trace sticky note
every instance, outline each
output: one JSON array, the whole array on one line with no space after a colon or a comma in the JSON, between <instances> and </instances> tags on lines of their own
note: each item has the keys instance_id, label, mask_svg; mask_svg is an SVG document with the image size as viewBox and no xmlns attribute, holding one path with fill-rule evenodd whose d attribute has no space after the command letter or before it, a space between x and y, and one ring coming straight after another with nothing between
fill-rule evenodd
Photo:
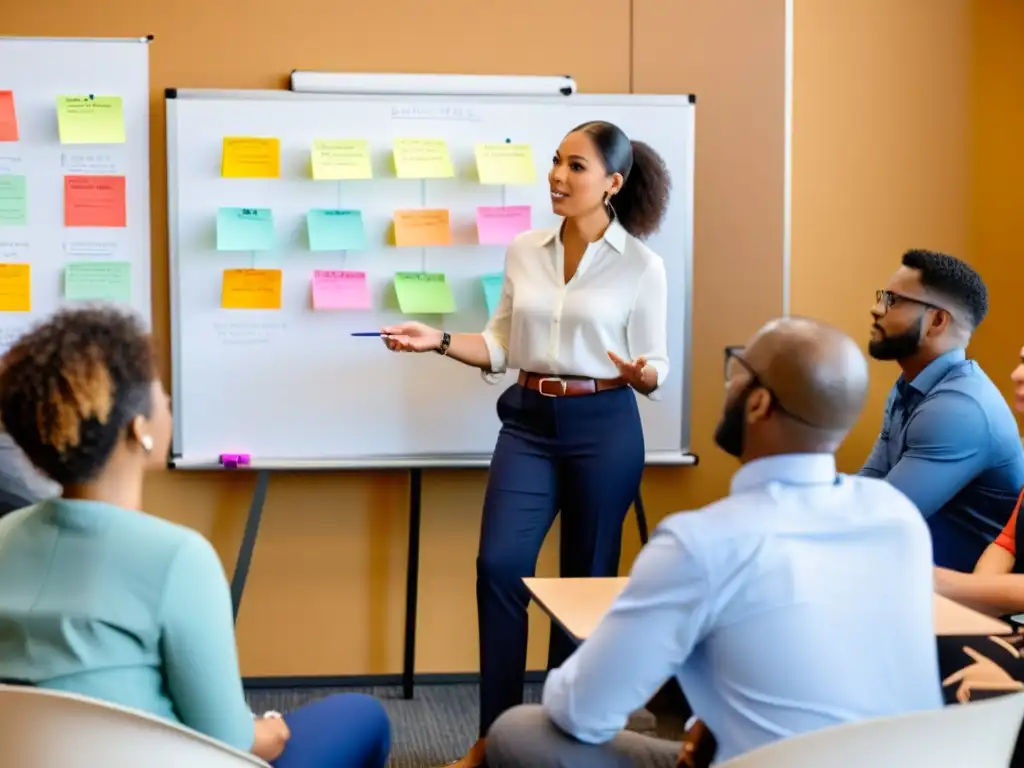
<instances>
[{"instance_id":1,"label":"sticky note","mask_svg":"<svg viewBox=\"0 0 1024 768\"><path fill-rule=\"evenodd\" d=\"M275 233L271 209L261 208L249 208L223 207L218 209L217 220L217 251L264 251L273 250L275 243Z\"/></svg>"},{"instance_id":2,"label":"sticky note","mask_svg":"<svg viewBox=\"0 0 1024 768\"><path fill-rule=\"evenodd\" d=\"M282 269L228 269L223 271L222 294L222 309L260 309L277 310L281 308L282 298Z\"/></svg>"},{"instance_id":3,"label":"sticky note","mask_svg":"<svg viewBox=\"0 0 1024 768\"><path fill-rule=\"evenodd\" d=\"M15 108L14 95L11 90L0 90L0 142L14 142L19 140L19 134Z\"/></svg>"},{"instance_id":4,"label":"sticky note","mask_svg":"<svg viewBox=\"0 0 1024 768\"><path fill-rule=\"evenodd\" d=\"M84 261L70 263L65 266L63 281L63 292L65 299L81 301L104 301L129 303L131 298L131 263L126 261Z\"/></svg>"},{"instance_id":5,"label":"sticky note","mask_svg":"<svg viewBox=\"0 0 1024 768\"><path fill-rule=\"evenodd\" d=\"M64 226L69 227L118 227L122 228L126 226L126 185L125 176L95 175L86 176L65 176L64 191Z\"/></svg>"},{"instance_id":6,"label":"sticky note","mask_svg":"<svg viewBox=\"0 0 1024 768\"><path fill-rule=\"evenodd\" d=\"M31 298L30 265L25 263L0 263L0 312L31 312Z\"/></svg>"},{"instance_id":7,"label":"sticky note","mask_svg":"<svg viewBox=\"0 0 1024 768\"><path fill-rule=\"evenodd\" d=\"M531 210L529 205L519 205L517 206L481 206L477 208L477 219L478 239L480 244L508 244L520 233L531 228Z\"/></svg>"},{"instance_id":8,"label":"sticky note","mask_svg":"<svg viewBox=\"0 0 1024 768\"><path fill-rule=\"evenodd\" d=\"M371 303L366 273L357 271L315 270L312 279L312 296L314 309L321 310L370 309Z\"/></svg>"},{"instance_id":9,"label":"sticky note","mask_svg":"<svg viewBox=\"0 0 1024 768\"><path fill-rule=\"evenodd\" d=\"M335 140L318 139L313 142L311 154L311 169L313 178L317 180L356 180L372 178L372 169L369 142L361 139Z\"/></svg>"},{"instance_id":10,"label":"sticky note","mask_svg":"<svg viewBox=\"0 0 1024 768\"><path fill-rule=\"evenodd\" d=\"M27 226L27 198L26 177L22 175L6 174L0 174L0 227Z\"/></svg>"},{"instance_id":11,"label":"sticky note","mask_svg":"<svg viewBox=\"0 0 1024 768\"><path fill-rule=\"evenodd\" d=\"M314 209L307 212L307 222L310 250L315 251L337 251L360 250L366 248L365 235L361 213L357 210Z\"/></svg>"},{"instance_id":12,"label":"sticky note","mask_svg":"<svg viewBox=\"0 0 1024 768\"><path fill-rule=\"evenodd\" d=\"M503 273L482 275L481 280L486 305L489 317L493 315L501 297L504 277Z\"/></svg>"},{"instance_id":13,"label":"sticky note","mask_svg":"<svg viewBox=\"0 0 1024 768\"><path fill-rule=\"evenodd\" d=\"M446 143L443 139L427 139L408 138L404 139L395 139L393 147L396 172L399 178L414 178L418 179L435 178L449 178L454 176L453 168Z\"/></svg>"},{"instance_id":14,"label":"sticky note","mask_svg":"<svg viewBox=\"0 0 1024 768\"><path fill-rule=\"evenodd\" d=\"M394 285L400 309L404 314L446 314L455 312L454 297L443 273L409 272L397 272L394 277Z\"/></svg>"},{"instance_id":15,"label":"sticky note","mask_svg":"<svg viewBox=\"0 0 1024 768\"><path fill-rule=\"evenodd\" d=\"M71 95L57 97L57 111L59 136L62 144L108 144L125 142L125 131L122 98L117 96Z\"/></svg>"},{"instance_id":16,"label":"sticky note","mask_svg":"<svg viewBox=\"0 0 1024 768\"><path fill-rule=\"evenodd\" d=\"M223 141L221 173L222 177L239 178L280 178L280 142L278 138L240 137L224 137Z\"/></svg>"},{"instance_id":17,"label":"sticky note","mask_svg":"<svg viewBox=\"0 0 1024 768\"><path fill-rule=\"evenodd\" d=\"M396 246L428 246L449 245L451 241L450 219L448 209L414 209L412 210L396 211L394 215L394 238Z\"/></svg>"},{"instance_id":18,"label":"sticky note","mask_svg":"<svg viewBox=\"0 0 1024 768\"><path fill-rule=\"evenodd\" d=\"M482 184L534 184L536 177L531 145L526 144L490 143L475 145L475 155L479 179Z\"/></svg>"}]
</instances>

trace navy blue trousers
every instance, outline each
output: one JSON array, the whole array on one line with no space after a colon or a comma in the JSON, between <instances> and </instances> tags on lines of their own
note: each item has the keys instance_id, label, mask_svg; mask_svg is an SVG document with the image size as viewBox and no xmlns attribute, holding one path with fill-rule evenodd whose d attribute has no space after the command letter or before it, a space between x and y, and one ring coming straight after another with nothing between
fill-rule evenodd
<instances>
[{"instance_id":1,"label":"navy blue trousers","mask_svg":"<svg viewBox=\"0 0 1024 768\"><path fill-rule=\"evenodd\" d=\"M481 681L480 736L485 736L491 724L506 710L522 702L527 650L529 595L521 579L534 575L541 546L557 515L561 511L560 574L564 577L601 577L618 575L623 521L639 490L645 455L643 433L635 393L628 386L584 396L549 397L515 384L502 394L496 407L502 424L489 472L477 563L477 588ZM558 666L573 652L573 642L553 625L548 660L549 669Z\"/></svg>"},{"instance_id":2,"label":"navy blue trousers","mask_svg":"<svg viewBox=\"0 0 1024 768\"><path fill-rule=\"evenodd\" d=\"M382 768L386 765L391 742L390 721L381 703L372 697L361 694L340 694L321 699L284 715L291 735L282 755L273 764L274 768Z\"/></svg>"}]
</instances>

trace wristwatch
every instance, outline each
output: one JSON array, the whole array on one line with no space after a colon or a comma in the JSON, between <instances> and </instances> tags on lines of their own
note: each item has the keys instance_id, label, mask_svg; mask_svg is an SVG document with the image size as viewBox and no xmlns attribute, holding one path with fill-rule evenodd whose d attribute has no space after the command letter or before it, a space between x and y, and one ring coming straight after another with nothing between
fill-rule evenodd
<instances>
[{"instance_id":1,"label":"wristwatch","mask_svg":"<svg viewBox=\"0 0 1024 768\"><path fill-rule=\"evenodd\" d=\"M447 332L443 332L441 341L439 345L436 350L440 355L446 355L450 345L451 341L451 335Z\"/></svg>"}]
</instances>

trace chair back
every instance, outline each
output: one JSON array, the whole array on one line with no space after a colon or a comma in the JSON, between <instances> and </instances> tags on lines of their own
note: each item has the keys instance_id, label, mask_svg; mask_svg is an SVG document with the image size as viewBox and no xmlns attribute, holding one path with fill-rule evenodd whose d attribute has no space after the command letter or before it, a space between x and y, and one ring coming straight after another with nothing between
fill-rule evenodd
<instances>
[{"instance_id":1,"label":"chair back","mask_svg":"<svg viewBox=\"0 0 1024 768\"><path fill-rule=\"evenodd\" d=\"M252 755L239 751L195 731L150 715L81 696L31 687L0 685L0 742L4 755L3 764L23 768L174 768L267 768L267 764Z\"/></svg>"},{"instance_id":2,"label":"chair back","mask_svg":"<svg viewBox=\"0 0 1024 768\"><path fill-rule=\"evenodd\" d=\"M976 702L946 706L940 709L840 725L778 741L720 764L715 768L792 768L800 766L827 766L831 768L904 768L911 766L934 768L1006 768L1011 764L1024 716L1024 693L1014 693Z\"/></svg>"}]
</instances>

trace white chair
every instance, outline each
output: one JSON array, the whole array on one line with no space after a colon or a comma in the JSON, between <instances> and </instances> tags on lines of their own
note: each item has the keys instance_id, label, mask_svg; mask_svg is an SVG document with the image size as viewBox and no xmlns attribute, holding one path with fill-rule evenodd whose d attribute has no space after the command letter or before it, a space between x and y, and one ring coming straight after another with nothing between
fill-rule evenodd
<instances>
[{"instance_id":1,"label":"white chair","mask_svg":"<svg viewBox=\"0 0 1024 768\"><path fill-rule=\"evenodd\" d=\"M192 730L147 714L77 695L28 687L0 685L0 747L3 765L21 768L225 768L267 768L267 764L251 755L237 750Z\"/></svg>"},{"instance_id":2,"label":"white chair","mask_svg":"<svg viewBox=\"0 0 1024 768\"><path fill-rule=\"evenodd\" d=\"M716 768L863 768L912 768L918 766L933 768L1008 768L1024 717L1024 692L971 703L947 706L941 709L841 725L779 741L720 764Z\"/></svg>"}]
</instances>

